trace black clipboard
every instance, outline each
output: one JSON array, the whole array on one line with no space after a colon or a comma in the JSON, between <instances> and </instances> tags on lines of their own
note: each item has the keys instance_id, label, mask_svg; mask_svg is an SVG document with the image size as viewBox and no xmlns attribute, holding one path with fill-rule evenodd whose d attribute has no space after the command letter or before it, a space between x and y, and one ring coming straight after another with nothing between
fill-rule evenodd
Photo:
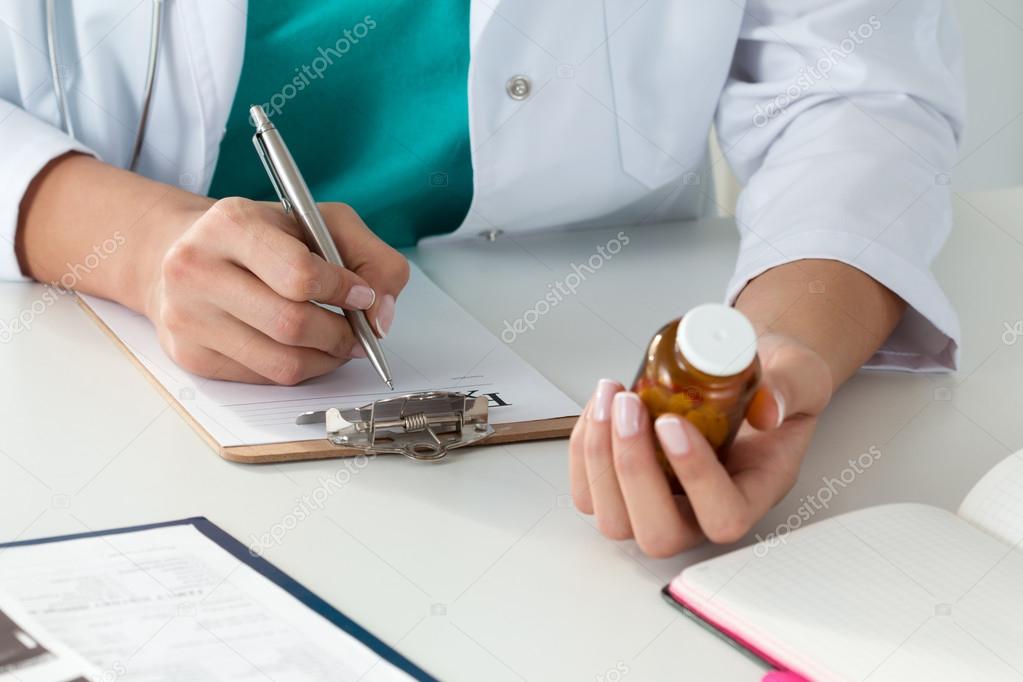
<instances>
[{"instance_id":1,"label":"black clipboard","mask_svg":"<svg viewBox=\"0 0 1023 682\"><path fill-rule=\"evenodd\" d=\"M236 558L287 592L303 604L363 644L384 660L416 679L426 682L438 681L381 640L265 559L250 552L247 547L225 531L204 517L193 517L179 520L97 531L4 543L0 543L0 550L17 547L59 542L83 538L121 534L171 526L190 525Z\"/></svg>"}]
</instances>

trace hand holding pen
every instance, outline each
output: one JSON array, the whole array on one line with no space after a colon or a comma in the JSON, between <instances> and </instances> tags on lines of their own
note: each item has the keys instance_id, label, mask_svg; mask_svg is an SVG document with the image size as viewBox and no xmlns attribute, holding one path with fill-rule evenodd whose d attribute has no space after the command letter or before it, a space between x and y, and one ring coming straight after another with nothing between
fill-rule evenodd
<instances>
[{"instance_id":1,"label":"hand holding pen","mask_svg":"<svg viewBox=\"0 0 1023 682\"><path fill-rule=\"evenodd\" d=\"M295 384L329 372L352 359L366 356L347 319L308 301L312 300L350 310L361 310L378 338L387 334L393 320L395 299L408 281L409 271L405 258L373 234L351 208L341 203L320 203L318 209L347 267L334 266L312 252L301 226L275 202L258 202L234 196L216 201L174 189L169 197L154 192L154 197L162 197L145 229L132 234L129 245L157 258L153 263L140 258L136 269L153 274L151 281L140 282L135 309L147 315L156 328L163 348L175 362L191 373L210 378L253 383ZM71 160L76 163L99 164L85 156Z\"/></svg>"},{"instance_id":2,"label":"hand holding pen","mask_svg":"<svg viewBox=\"0 0 1023 682\"><path fill-rule=\"evenodd\" d=\"M350 270L332 265L311 252L297 223L277 202L258 202L233 196L216 202L205 200L171 222L160 223L144 238L165 240L161 265L153 268L156 278L146 291L144 313L153 321L165 351L179 365L193 374L209 378L252 383L295 384L332 371L352 359L366 357L346 318L308 301L314 300L346 309L362 309L379 336L387 333L393 320L395 298L408 280L408 264L404 257L375 236L349 206L327 202L318 206ZM168 235L156 233L166 228Z\"/></svg>"}]
</instances>

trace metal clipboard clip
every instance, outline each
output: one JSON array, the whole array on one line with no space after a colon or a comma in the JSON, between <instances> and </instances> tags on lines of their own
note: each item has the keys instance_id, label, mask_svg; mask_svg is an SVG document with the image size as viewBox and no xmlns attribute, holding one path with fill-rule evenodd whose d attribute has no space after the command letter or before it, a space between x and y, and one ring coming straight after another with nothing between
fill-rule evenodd
<instances>
[{"instance_id":1,"label":"metal clipboard clip","mask_svg":"<svg viewBox=\"0 0 1023 682\"><path fill-rule=\"evenodd\" d=\"M495 432L488 420L488 400L486 396L471 396L461 393L435 391L409 394L378 400L359 408L345 409L331 408L325 411L306 412L295 419L297 424L314 424L325 423L327 439L335 445L354 448L373 454L400 454L417 461L437 461L443 459L450 450L477 442Z\"/></svg>"}]
</instances>

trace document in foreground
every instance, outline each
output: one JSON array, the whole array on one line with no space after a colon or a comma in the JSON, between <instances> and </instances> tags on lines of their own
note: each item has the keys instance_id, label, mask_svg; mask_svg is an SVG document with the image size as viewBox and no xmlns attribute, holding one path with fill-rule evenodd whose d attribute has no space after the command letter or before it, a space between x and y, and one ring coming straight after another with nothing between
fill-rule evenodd
<instances>
[{"instance_id":1,"label":"document in foreground","mask_svg":"<svg viewBox=\"0 0 1023 682\"><path fill-rule=\"evenodd\" d=\"M238 681L409 680L408 674L372 650L363 640L340 628L254 568L262 560L243 561L188 522L156 527L7 547L0 550L0 582L11 600L52 638L100 671L100 678L134 682L168 682L172 680ZM352 629L384 648L383 644L354 625ZM222 533L206 520L197 520Z\"/></svg>"}]
</instances>

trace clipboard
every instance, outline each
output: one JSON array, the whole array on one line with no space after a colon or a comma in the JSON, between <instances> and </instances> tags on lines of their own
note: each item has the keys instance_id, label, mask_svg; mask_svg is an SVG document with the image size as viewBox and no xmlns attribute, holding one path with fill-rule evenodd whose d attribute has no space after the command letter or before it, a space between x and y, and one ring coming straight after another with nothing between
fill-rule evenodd
<instances>
[{"instance_id":1,"label":"clipboard","mask_svg":"<svg viewBox=\"0 0 1023 682\"><path fill-rule=\"evenodd\" d=\"M0 543L0 550L25 546L60 542L91 537L115 535L172 526L190 525L242 563L247 565L307 607L364 645L384 660L417 680L428 682L436 682L436 678L431 676L353 620L335 608L290 576L260 556L254 554L238 540L204 517L192 517L178 520L43 538Z\"/></svg>"},{"instance_id":2,"label":"clipboard","mask_svg":"<svg viewBox=\"0 0 1023 682\"><path fill-rule=\"evenodd\" d=\"M297 461L354 457L366 454L367 450L335 444L326 438L274 443L224 446L207 431L153 373L147 368L124 342L90 306L82 297L75 295L80 307L127 356L132 363L180 415L202 438L215 452L228 461L245 464L264 464ZM530 421L492 424L490 433L485 437L466 444L470 447L560 438L568 438L578 418L577 415ZM422 457L427 460L440 458Z\"/></svg>"}]
</instances>

